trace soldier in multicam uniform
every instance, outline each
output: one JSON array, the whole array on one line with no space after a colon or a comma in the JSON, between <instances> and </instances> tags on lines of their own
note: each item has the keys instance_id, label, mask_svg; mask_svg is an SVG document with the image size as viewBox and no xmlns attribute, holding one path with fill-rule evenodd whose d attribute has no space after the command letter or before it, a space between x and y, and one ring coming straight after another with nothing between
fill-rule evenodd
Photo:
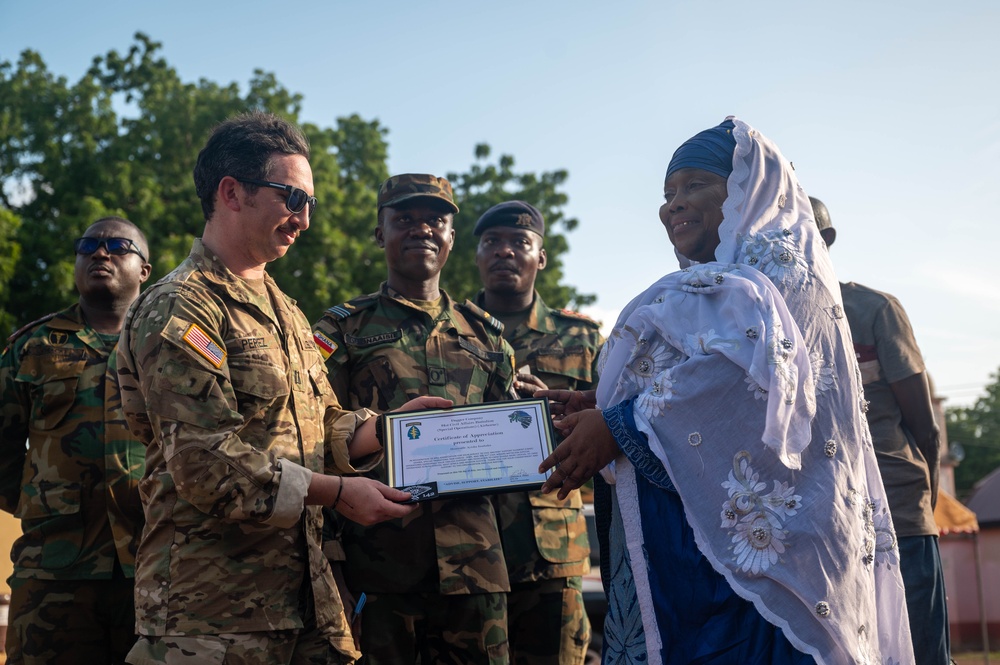
<instances>
[{"instance_id":1,"label":"soldier in multicam uniform","mask_svg":"<svg viewBox=\"0 0 1000 665\"><path fill-rule=\"evenodd\" d=\"M136 588L139 639L128 657L128 663L232 662L249 663L351 663L358 655L331 567L321 550L322 505L330 506L362 524L409 514L413 508L394 503L410 496L366 478L324 475L354 472L351 459L379 458L371 412L343 412L335 399L305 317L265 272L266 264L282 256L308 225L315 203L307 142L297 128L271 114L252 113L227 120L216 128L198 158L193 176L207 221L204 234L178 268L143 294L129 312L119 348L119 377L125 414L130 428L148 447L141 490L147 523L139 549ZM421 398L406 406L421 408L451 402Z\"/></svg>"},{"instance_id":2,"label":"soldier in multicam uniform","mask_svg":"<svg viewBox=\"0 0 1000 665\"><path fill-rule=\"evenodd\" d=\"M564 499L538 492L501 494L494 497L502 529L503 548L511 584L508 604L511 662L521 665L576 665L584 662L591 631L582 601L582 575L589 572L589 547L580 491L576 490ZM547 259L544 247L544 219L537 209L523 201L509 201L490 208L477 222L473 233L479 237L476 260L484 287L475 302L504 323L504 337L514 349L518 371L514 383L520 395L528 397L541 388L587 390L596 386L594 367L601 340L598 323L577 313L549 308L534 288L537 272L545 267Z\"/></svg>"},{"instance_id":3,"label":"soldier in multicam uniform","mask_svg":"<svg viewBox=\"0 0 1000 665\"><path fill-rule=\"evenodd\" d=\"M14 543L10 626L6 641L7 663L122 663L135 638L133 587L136 548L142 528L142 510L138 490L145 449L127 431L113 374L113 354L127 309L150 274L146 239L130 221L110 216L96 221L76 243L75 283L80 296L77 304L26 326L11 337L0 361L0 508L21 519L23 535Z\"/></svg>"},{"instance_id":4,"label":"soldier in multicam uniform","mask_svg":"<svg viewBox=\"0 0 1000 665\"><path fill-rule=\"evenodd\" d=\"M502 326L470 301L457 305L439 286L439 276L454 243L453 214L457 212L448 180L430 175L408 174L391 177L379 188L376 241L385 252L389 276L379 291L329 309L314 328L316 342L328 363L335 392L345 405L383 412L424 391L453 400L457 404L497 401L508 398L513 374L512 351L499 334ZM367 593L368 603L362 615L361 642L367 664L508 663L506 595L509 585L494 508L487 496L465 496L424 503L412 517L364 529L348 523L343 528L347 583L354 593ZM378 478L385 478L385 468L378 468Z\"/></svg>"}]
</instances>

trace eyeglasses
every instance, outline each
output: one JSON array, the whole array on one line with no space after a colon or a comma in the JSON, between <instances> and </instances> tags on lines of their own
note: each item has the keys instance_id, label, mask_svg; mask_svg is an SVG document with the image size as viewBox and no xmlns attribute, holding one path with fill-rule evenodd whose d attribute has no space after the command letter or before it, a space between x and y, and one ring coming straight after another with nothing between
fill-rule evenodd
<instances>
[{"instance_id":1,"label":"eyeglasses","mask_svg":"<svg viewBox=\"0 0 1000 665\"><path fill-rule=\"evenodd\" d=\"M115 255L125 255L129 253L135 253L145 262L146 258L131 239L114 237L110 238L86 237L82 237L75 240L74 247L76 254L83 255L90 255L96 252L102 246L108 254Z\"/></svg>"},{"instance_id":2,"label":"eyeglasses","mask_svg":"<svg viewBox=\"0 0 1000 665\"><path fill-rule=\"evenodd\" d=\"M309 205L309 218L311 218L317 203L316 197L310 196L303 190L287 184L237 177L236 180L243 183L282 190L289 194L285 199L286 208L293 213L300 213L308 202Z\"/></svg>"}]
</instances>

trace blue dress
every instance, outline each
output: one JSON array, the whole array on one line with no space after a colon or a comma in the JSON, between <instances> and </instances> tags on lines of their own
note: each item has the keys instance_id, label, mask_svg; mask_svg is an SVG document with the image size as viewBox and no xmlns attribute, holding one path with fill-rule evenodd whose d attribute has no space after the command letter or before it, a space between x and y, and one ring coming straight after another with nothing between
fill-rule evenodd
<instances>
[{"instance_id":1,"label":"blue dress","mask_svg":"<svg viewBox=\"0 0 1000 665\"><path fill-rule=\"evenodd\" d=\"M814 665L814 658L793 648L780 629L767 621L749 601L739 597L699 551L679 497L662 467L649 451L645 435L638 431L632 413L634 399L604 410L604 416L623 451L636 469L636 481L644 525L654 525L644 530L647 564L662 648L659 654L648 655L642 620L617 500L612 501L609 540L611 577L608 613L605 622L603 662L607 664L659 662L670 664L713 665Z\"/></svg>"}]
</instances>

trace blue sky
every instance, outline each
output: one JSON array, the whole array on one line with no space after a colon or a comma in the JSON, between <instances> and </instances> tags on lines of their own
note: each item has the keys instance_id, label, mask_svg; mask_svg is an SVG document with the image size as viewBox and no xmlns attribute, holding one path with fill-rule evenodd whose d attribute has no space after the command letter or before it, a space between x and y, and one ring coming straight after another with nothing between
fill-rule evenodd
<instances>
[{"instance_id":1,"label":"blue sky","mask_svg":"<svg viewBox=\"0 0 1000 665\"><path fill-rule=\"evenodd\" d=\"M1000 175L1000 2L981 0L808 3L797 1L525 2L298 2L89 2L0 0L0 60L14 60L25 47L40 52L50 69L76 81L95 55L128 48L137 30L163 43L162 54L184 79L246 83L256 67L275 73L282 85L304 95L303 119L325 126L350 113L377 119L389 130L390 170L442 173L467 169L477 142L515 157L517 170L569 170L567 213L580 219L566 258L567 281L599 297L590 314L611 323L627 300L677 264L657 217L664 169L674 148L691 135L734 113L771 137L794 164L805 190L826 201L840 236L832 254L841 281L858 281L896 295L906 307L933 379L950 406L970 403L1000 365L1000 268L995 257L1000 238L996 193Z\"/></svg>"}]
</instances>

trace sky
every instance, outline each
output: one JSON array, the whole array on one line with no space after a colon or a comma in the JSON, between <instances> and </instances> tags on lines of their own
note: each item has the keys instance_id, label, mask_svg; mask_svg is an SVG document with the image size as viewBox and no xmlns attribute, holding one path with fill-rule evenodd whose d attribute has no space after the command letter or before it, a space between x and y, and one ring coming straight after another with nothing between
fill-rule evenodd
<instances>
[{"instance_id":1,"label":"sky","mask_svg":"<svg viewBox=\"0 0 1000 665\"><path fill-rule=\"evenodd\" d=\"M478 142L515 158L517 172L568 170L566 214L581 222L569 236L564 279L598 301L584 311L610 326L623 306L658 277L678 267L658 217L665 168L674 149L693 134L735 114L773 140L793 164L804 190L826 202L839 236L832 255L839 278L895 294L906 308L935 386L947 406L971 405L1000 366L1000 241L996 196L1000 179L1000 4L994 0L788 1L670 0L610 3L587 0L476 2L222 2L48 1L0 0L0 61L13 61L28 47L40 53L50 70L75 82L97 54L128 49L137 30L164 44L161 54L185 81L248 82L256 68L272 72L285 87L304 96L302 119L325 127L354 112L389 129L389 171L442 173L467 170Z\"/></svg>"}]
</instances>

